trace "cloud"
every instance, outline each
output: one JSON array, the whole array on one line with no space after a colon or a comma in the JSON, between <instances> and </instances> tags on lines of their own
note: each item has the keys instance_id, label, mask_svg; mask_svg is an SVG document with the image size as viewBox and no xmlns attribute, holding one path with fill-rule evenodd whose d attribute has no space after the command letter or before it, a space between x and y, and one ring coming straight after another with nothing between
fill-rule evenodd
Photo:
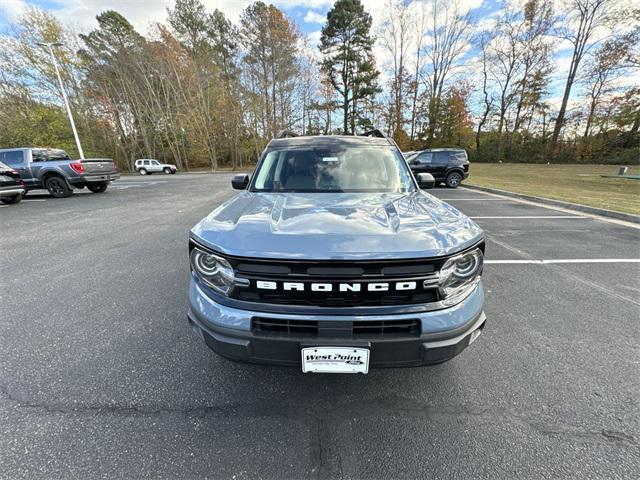
<instances>
[{"instance_id":1,"label":"cloud","mask_svg":"<svg viewBox=\"0 0 640 480\"><path fill-rule=\"evenodd\" d=\"M126 17L139 32L146 33L151 24L158 22L166 22L167 8L173 8L175 0L56 0L51 7L44 8L67 24L75 25L79 31L87 31L96 27L95 16L106 10L113 10L117 11ZM242 11L251 4L253 0L201 0L209 12L216 8L225 13L231 21L237 22ZM5 13L8 18L8 22L13 22L28 5L27 0L0 0L0 13ZM281 8L300 6L311 8L325 8L332 5L332 0L272 0L274 4Z\"/></svg>"},{"instance_id":2,"label":"cloud","mask_svg":"<svg viewBox=\"0 0 640 480\"><path fill-rule=\"evenodd\" d=\"M324 24L326 20L326 16L318 13L311 10L309 10L304 17L304 22L310 24L315 23L320 24Z\"/></svg>"},{"instance_id":3,"label":"cloud","mask_svg":"<svg viewBox=\"0 0 640 480\"><path fill-rule=\"evenodd\" d=\"M310 32L307 36L308 41L310 46L314 48L318 46L320 42L321 33L320 29L316 31Z\"/></svg>"},{"instance_id":4,"label":"cloud","mask_svg":"<svg viewBox=\"0 0 640 480\"><path fill-rule=\"evenodd\" d=\"M27 10L28 6L26 2L22 0L2 0L0 3L0 13L5 14L7 22L15 22L23 12Z\"/></svg>"}]
</instances>

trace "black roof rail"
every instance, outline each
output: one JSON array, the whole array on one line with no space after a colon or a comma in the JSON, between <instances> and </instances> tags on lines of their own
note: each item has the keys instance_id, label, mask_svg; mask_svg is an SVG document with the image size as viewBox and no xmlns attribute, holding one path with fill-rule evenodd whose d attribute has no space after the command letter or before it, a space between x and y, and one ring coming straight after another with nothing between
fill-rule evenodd
<instances>
[{"instance_id":1,"label":"black roof rail","mask_svg":"<svg viewBox=\"0 0 640 480\"><path fill-rule=\"evenodd\" d=\"M298 137L299 135L291 131L287 130L280 131L276 138L285 138Z\"/></svg>"},{"instance_id":2,"label":"black roof rail","mask_svg":"<svg viewBox=\"0 0 640 480\"><path fill-rule=\"evenodd\" d=\"M378 129L373 129L364 133L360 136L372 137L383 138L388 138Z\"/></svg>"}]
</instances>

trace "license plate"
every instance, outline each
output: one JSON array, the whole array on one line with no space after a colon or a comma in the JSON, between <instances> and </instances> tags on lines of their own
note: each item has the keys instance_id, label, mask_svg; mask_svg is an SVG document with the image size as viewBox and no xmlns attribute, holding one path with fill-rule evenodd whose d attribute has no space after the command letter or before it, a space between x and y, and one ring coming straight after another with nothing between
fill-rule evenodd
<instances>
[{"instance_id":1,"label":"license plate","mask_svg":"<svg viewBox=\"0 0 640 480\"><path fill-rule=\"evenodd\" d=\"M311 372L316 373L367 373L369 364L369 350L365 348L349 347L311 347L302 349L302 371L305 373Z\"/></svg>"}]
</instances>

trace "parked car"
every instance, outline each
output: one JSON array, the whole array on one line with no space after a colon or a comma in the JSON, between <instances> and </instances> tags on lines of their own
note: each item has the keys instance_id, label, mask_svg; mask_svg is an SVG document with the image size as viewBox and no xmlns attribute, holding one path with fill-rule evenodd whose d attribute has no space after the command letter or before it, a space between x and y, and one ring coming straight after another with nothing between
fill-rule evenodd
<instances>
[{"instance_id":1,"label":"parked car","mask_svg":"<svg viewBox=\"0 0 640 480\"><path fill-rule=\"evenodd\" d=\"M301 367L304 372L367 373L369 367L417 366L444 362L458 354L477 339L485 324L482 276L485 235L476 223L448 204L422 190L434 187L434 178L426 172L413 176L396 144L391 139L347 136L321 136L274 139L268 144L253 175L236 175L231 186L241 192L216 209L191 229L189 247L191 270L188 320L210 348L229 359Z\"/></svg>"},{"instance_id":2,"label":"parked car","mask_svg":"<svg viewBox=\"0 0 640 480\"><path fill-rule=\"evenodd\" d=\"M17 171L1 162L0 165L0 202L7 204L13 204L21 202L24 192L24 182Z\"/></svg>"},{"instance_id":3,"label":"parked car","mask_svg":"<svg viewBox=\"0 0 640 480\"><path fill-rule=\"evenodd\" d=\"M13 149L0 149L0 161L14 169L19 173L25 184L25 193L34 189L46 188L52 196L59 198L71 196L74 188L80 189L85 187L95 193L103 193L111 182L121 177L112 159L94 159L72 160L66 152L58 149L38 148L15 148Z\"/></svg>"},{"instance_id":4,"label":"parked car","mask_svg":"<svg viewBox=\"0 0 640 480\"><path fill-rule=\"evenodd\" d=\"M407 158L410 167L414 174L425 173L430 173L434 178L437 183L444 183L451 188L457 188L464 179L468 178L469 174L469 163L466 151L464 149L442 148L431 149L415 152Z\"/></svg>"},{"instance_id":5,"label":"parked car","mask_svg":"<svg viewBox=\"0 0 640 480\"><path fill-rule=\"evenodd\" d=\"M157 160L153 159L139 159L135 161L134 167L137 172L141 175L145 175L154 173L175 174L178 168L175 165L171 164L162 163Z\"/></svg>"}]
</instances>

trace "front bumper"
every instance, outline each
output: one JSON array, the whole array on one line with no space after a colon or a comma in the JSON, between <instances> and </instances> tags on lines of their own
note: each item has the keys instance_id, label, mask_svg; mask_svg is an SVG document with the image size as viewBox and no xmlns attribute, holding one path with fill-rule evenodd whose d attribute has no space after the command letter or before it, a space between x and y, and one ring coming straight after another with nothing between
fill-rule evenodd
<instances>
[{"instance_id":1,"label":"front bumper","mask_svg":"<svg viewBox=\"0 0 640 480\"><path fill-rule=\"evenodd\" d=\"M203 290L196 280L192 278L189 292L190 304L188 319L192 327L212 350L229 359L254 363L301 366L301 348L313 346L344 346L370 348L370 367L391 367L418 366L441 363L455 357L474 341L484 327L486 318L482 309L484 297L482 282L461 302L454 306L440 310L396 315L366 315L340 316L279 314L242 310L222 305L211 299ZM282 336L262 336L251 330L252 317L298 320L336 321L420 319L422 327L420 336L358 339L331 337L312 337L306 338Z\"/></svg>"}]
</instances>

